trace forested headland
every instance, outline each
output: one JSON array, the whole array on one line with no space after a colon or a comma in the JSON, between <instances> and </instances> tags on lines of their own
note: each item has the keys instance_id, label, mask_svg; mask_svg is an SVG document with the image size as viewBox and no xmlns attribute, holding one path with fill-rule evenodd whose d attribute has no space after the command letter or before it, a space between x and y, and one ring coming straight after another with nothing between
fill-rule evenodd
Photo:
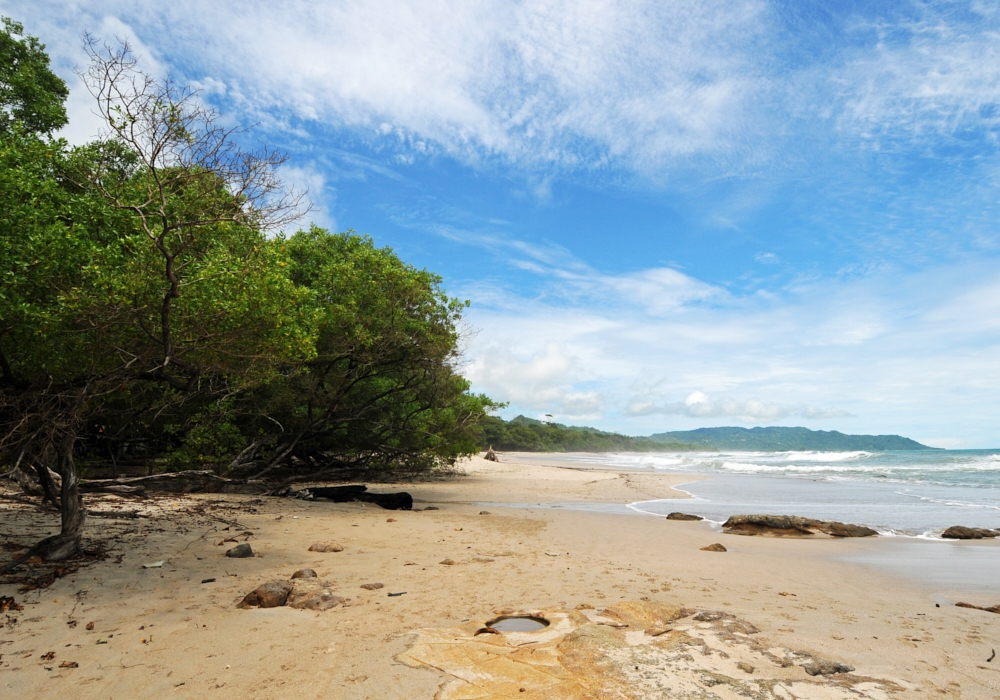
<instances>
[{"instance_id":1,"label":"forested headland","mask_svg":"<svg viewBox=\"0 0 1000 700\"><path fill-rule=\"evenodd\" d=\"M478 451L482 421L494 402L473 393L457 370L459 321L467 303L447 296L437 275L410 265L366 236L310 228L286 233L309 212L306 198L284 188L277 174L286 157L265 147L248 151L252 135L225 122L188 87L158 80L140 71L127 46L106 46L88 39L90 63L81 73L105 127L91 143L75 147L53 135L66 124L67 85L51 71L44 46L7 18L0 33L0 468L35 474L49 500L62 510L62 531L31 551L53 561L78 550L84 517L79 477L208 468L233 479L278 478L281 474L315 478L367 470L429 470Z\"/></svg>"},{"instance_id":2,"label":"forested headland","mask_svg":"<svg viewBox=\"0 0 1000 700\"><path fill-rule=\"evenodd\" d=\"M677 442L666 444L647 437L634 437L603 431L590 427L568 426L553 422L544 422L520 415L508 422L493 416L486 416L482 422L482 437L480 445L484 450L491 447L496 450L538 452L613 452L617 451L634 452L704 450L709 448L699 445Z\"/></svg>"}]
</instances>

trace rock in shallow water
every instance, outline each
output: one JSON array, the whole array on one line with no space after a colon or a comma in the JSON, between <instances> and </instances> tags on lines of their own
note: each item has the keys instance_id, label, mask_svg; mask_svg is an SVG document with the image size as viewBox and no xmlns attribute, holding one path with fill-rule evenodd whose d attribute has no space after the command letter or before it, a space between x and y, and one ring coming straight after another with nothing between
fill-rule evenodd
<instances>
[{"instance_id":1,"label":"rock in shallow water","mask_svg":"<svg viewBox=\"0 0 1000 700\"><path fill-rule=\"evenodd\" d=\"M973 528L961 526L953 526L946 529L941 536L948 539L973 539L994 538L1000 535L1000 532L992 530L980 528Z\"/></svg>"},{"instance_id":2,"label":"rock in shallow water","mask_svg":"<svg viewBox=\"0 0 1000 700\"><path fill-rule=\"evenodd\" d=\"M684 521L700 521L704 519L700 516L694 515L678 512L672 512L665 517L669 520Z\"/></svg>"},{"instance_id":3,"label":"rock in shallow water","mask_svg":"<svg viewBox=\"0 0 1000 700\"><path fill-rule=\"evenodd\" d=\"M775 515L733 515L723 525L723 530L729 534L782 536L787 537L805 537L814 535L819 532L838 538L847 537L861 537L878 536L876 530L860 525L847 524L834 521L823 521L797 516Z\"/></svg>"}]
</instances>

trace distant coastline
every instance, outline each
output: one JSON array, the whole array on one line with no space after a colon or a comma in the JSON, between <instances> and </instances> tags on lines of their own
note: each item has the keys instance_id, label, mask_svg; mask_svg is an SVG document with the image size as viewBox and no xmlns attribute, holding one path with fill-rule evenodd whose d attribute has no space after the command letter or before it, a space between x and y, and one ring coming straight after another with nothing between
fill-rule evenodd
<instances>
[{"instance_id":1,"label":"distant coastline","mask_svg":"<svg viewBox=\"0 0 1000 700\"><path fill-rule=\"evenodd\" d=\"M658 433L651 436L629 436L584 426L569 426L553 422L545 422L520 415L509 421L494 417L488 418L483 425L482 449L492 448L503 451L537 452L658 452L717 451L802 451L841 452L928 451L937 449L898 435L851 435L833 431L812 430L802 427L718 427Z\"/></svg>"}]
</instances>

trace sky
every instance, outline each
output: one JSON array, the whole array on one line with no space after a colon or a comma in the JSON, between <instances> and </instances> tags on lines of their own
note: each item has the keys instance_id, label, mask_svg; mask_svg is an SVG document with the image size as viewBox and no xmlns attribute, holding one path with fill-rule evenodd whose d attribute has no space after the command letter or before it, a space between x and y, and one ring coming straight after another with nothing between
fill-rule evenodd
<instances>
[{"instance_id":1,"label":"sky","mask_svg":"<svg viewBox=\"0 0 1000 700\"><path fill-rule=\"evenodd\" d=\"M477 391L509 404L501 416L528 415L637 435L718 425L794 425L852 433L905 435L937 447L999 447L1000 430L1000 5L986 2L675 0L363 1L0 0L0 13L20 21L46 44L56 70L70 85L68 141L84 143L101 127L74 70L84 67L83 32L109 42L128 40L147 72L197 87L228 123L253 125L253 138L289 153L282 175L291 186L307 188L316 208L308 218L324 227L368 234L412 264L439 273L449 294L472 302L464 320L462 370Z\"/></svg>"}]
</instances>

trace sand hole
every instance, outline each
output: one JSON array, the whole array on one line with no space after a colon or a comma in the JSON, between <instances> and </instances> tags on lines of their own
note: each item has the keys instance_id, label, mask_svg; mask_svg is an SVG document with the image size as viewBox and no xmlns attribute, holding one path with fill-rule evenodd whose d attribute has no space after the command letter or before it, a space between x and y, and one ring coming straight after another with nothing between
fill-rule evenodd
<instances>
[{"instance_id":1,"label":"sand hole","mask_svg":"<svg viewBox=\"0 0 1000 700\"><path fill-rule=\"evenodd\" d=\"M487 623L487 627L503 632L535 632L544 629L549 625L549 621L543 618L534 616L504 616Z\"/></svg>"}]
</instances>

